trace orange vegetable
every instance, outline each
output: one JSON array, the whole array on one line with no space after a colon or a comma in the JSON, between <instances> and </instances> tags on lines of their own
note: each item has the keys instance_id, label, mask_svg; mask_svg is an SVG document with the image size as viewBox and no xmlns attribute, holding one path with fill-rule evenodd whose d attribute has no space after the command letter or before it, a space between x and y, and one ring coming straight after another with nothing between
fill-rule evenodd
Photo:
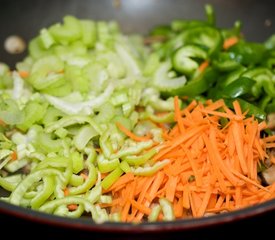
<instances>
[{"instance_id":1,"label":"orange vegetable","mask_svg":"<svg viewBox=\"0 0 275 240\"><path fill-rule=\"evenodd\" d=\"M20 77L25 78L27 78L29 76L29 72L25 71L21 70L23 71L20 71L18 72L20 76Z\"/></svg>"},{"instance_id":2,"label":"orange vegetable","mask_svg":"<svg viewBox=\"0 0 275 240\"><path fill-rule=\"evenodd\" d=\"M205 60L207 61L202 62L199 67L199 69L198 67L199 72L204 72L205 70L209 65L209 61Z\"/></svg>"},{"instance_id":3,"label":"orange vegetable","mask_svg":"<svg viewBox=\"0 0 275 240\"><path fill-rule=\"evenodd\" d=\"M142 176L136 176L131 173L123 174L109 189L104 190L104 194L112 194L113 202L107 206L114 212L121 212L122 221L129 222L139 222L150 215L152 206L164 197L172 203L175 217L179 219L189 216L201 217L208 213L219 213L223 211L232 211L275 198L275 184L268 186L262 186L257 177L257 165L267 157L266 149L275 145L275 136L262 138L260 132L268 125L259 122L253 117L248 117L241 109L239 104L236 100L233 105L234 109L229 109L221 99L215 102L208 100L205 105L194 100L185 109L180 109L178 97L174 97L175 115L175 124L171 130L162 126L164 142L157 146L161 149L150 161L155 162L169 159L170 163L153 175L148 177ZM119 128L129 137L138 141L144 138L136 137L118 123ZM227 119L227 123L224 127L220 121L223 117ZM158 220L164 216L160 212Z\"/></svg>"},{"instance_id":4,"label":"orange vegetable","mask_svg":"<svg viewBox=\"0 0 275 240\"><path fill-rule=\"evenodd\" d=\"M223 47L224 50L230 49L229 48L237 43L238 43L239 39L239 38L235 36L231 36L233 37L230 37L224 40Z\"/></svg>"},{"instance_id":5,"label":"orange vegetable","mask_svg":"<svg viewBox=\"0 0 275 240\"><path fill-rule=\"evenodd\" d=\"M11 154L11 159L13 160L17 160L18 156L17 157L17 152L15 151L14 150Z\"/></svg>"},{"instance_id":6,"label":"orange vegetable","mask_svg":"<svg viewBox=\"0 0 275 240\"><path fill-rule=\"evenodd\" d=\"M116 124L119 129L126 135L133 140L138 142L142 141L146 141L150 139L150 137L146 136L138 136L133 133L121 124L118 121Z\"/></svg>"}]
</instances>

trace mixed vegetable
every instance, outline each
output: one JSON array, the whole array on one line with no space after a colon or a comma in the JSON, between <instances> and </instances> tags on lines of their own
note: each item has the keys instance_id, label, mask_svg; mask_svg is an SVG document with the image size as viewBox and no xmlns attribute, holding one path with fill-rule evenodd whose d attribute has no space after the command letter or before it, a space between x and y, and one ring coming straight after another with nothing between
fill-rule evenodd
<instances>
[{"instance_id":1,"label":"mixed vegetable","mask_svg":"<svg viewBox=\"0 0 275 240\"><path fill-rule=\"evenodd\" d=\"M148 36L122 34L116 22L85 20L69 15L64 17L63 21L43 29L28 45L28 56L11 69L4 62L0 65L0 185L8 193L2 200L13 204L43 212L69 217L90 216L94 222L116 221L133 222L171 220L189 217L200 217L235 210L275 198L275 180L271 181L275 162L273 151L275 140L268 118L275 110L275 72L275 39L273 35L264 43L248 42L241 32L241 23L237 21L231 30L216 27L214 9L206 4L206 20L175 20L166 26L156 26Z\"/></svg>"}]
</instances>

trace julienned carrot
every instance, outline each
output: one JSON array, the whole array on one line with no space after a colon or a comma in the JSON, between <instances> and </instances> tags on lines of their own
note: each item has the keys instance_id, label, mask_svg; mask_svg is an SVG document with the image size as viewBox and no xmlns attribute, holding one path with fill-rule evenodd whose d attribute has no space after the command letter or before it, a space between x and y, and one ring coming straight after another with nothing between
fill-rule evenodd
<instances>
[{"instance_id":1,"label":"julienned carrot","mask_svg":"<svg viewBox=\"0 0 275 240\"><path fill-rule=\"evenodd\" d=\"M199 69L198 67L199 72L204 72L205 70L209 65L209 61L205 60L207 61L202 62L199 67Z\"/></svg>"},{"instance_id":2,"label":"julienned carrot","mask_svg":"<svg viewBox=\"0 0 275 240\"><path fill-rule=\"evenodd\" d=\"M1 118L0 121L0 126L1 126L5 127L6 125L6 124Z\"/></svg>"},{"instance_id":3,"label":"julienned carrot","mask_svg":"<svg viewBox=\"0 0 275 240\"><path fill-rule=\"evenodd\" d=\"M13 160L17 160L17 156L18 158L17 153L16 150L15 152L14 150L11 154L11 159Z\"/></svg>"},{"instance_id":4,"label":"julienned carrot","mask_svg":"<svg viewBox=\"0 0 275 240\"><path fill-rule=\"evenodd\" d=\"M27 78L29 76L29 72L28 71L24 71L22 70L18 72L20 76L20 77L25 78Z\"/></svg>"},{"instance_id":5,"label":"julienned carrot","mask_svg":"<svg viewBox=\"0 0 275 240\"><path fill-rule=\"evenodd\" d=\"M235 36L231 36L233 37L230 37L224 40L223 47L223 49L227 50L229 48L237 43L238 43L239 39L239 38Z\"/></svg>"},{"instance_id":6,"label":"julienned carrot","mask_svg":"<svg viewBox=\"0 0 275 240\"><path fill-rule=\"evenodd\" d=\"M126 135L133 140L138 142L143 141L147 141L151 138L147 136L138 136L136 135L121 124L122 123L117 122L116 124L119 129Z\"/></svg>"},{"instance_id":7,"label":"julienned carrot","mask_svg":"<svg viewBox=\"0 0 275 240\"><path fill-rule=\"evenodd\" d=\"M246 117L246 113L242 112L239 104L236 100L233 105L233 109L229 109L221 99L215 102L209 100L204 104L193 101L184 109L180 108L178 97L174 97L175 115L175 124L172 129L162 126L164 142L157 146L160 150L150 161L151 163L169 159L169 163L152 176L136 176L132 173L127 173L123 175L108 189L103 193L112 195L113 202L104 206L112 213L120 211L122 221L131 222L139 222L147 218L150 214L154 205L159 203L160 198L165 198L170 201L173 207L175 218L194 217L201 217L208 213L218 213L226 211L231 211L268 200L275 197L275 184L268 186L262 186L257 177L257 165L268 157L265 149L275 147L275 136L261 138L260 132L268 126L263 122L259 123L254 117ZM132 139L138 141L144 141L144 137L137 136L118 123L119 129ZM157 220L162 220L164 212L160 212ZM227 119L225 126L221 124L221 119Z\"/></svg>"}]
</instances>

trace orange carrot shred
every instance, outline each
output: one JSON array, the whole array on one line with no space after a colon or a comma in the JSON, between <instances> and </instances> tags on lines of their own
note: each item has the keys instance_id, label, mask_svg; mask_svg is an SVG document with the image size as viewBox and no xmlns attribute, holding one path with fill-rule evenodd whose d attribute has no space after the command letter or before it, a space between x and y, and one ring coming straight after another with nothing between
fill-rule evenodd
<instances>
[{"instance_id":1,"label":"orange carrot shred","mask_svg":"<svg viewBox=\"0 0 275 240\"><path fill-rule=\"evenodd\" d=\"M227 50L228 49L232 46L238 43L239 42L239 38L235 36L231 36L233 37L230 37L226 39L225 40L223 44L223 49Z\"/></svg>"},{"instance_id":2,"label":"orange carrot shred","mask_svg":"<svg viewBox=\"0 0 275 240\"><path fill-rule=\"evenodd\" d=\"M15 151L14 150L11 154L11 159L13 160L17 160L18 156L17 157L17 152Z\"/></svg>"},{"instance_id":3,"label":"orange carrot shred","mask_svg":"<svg viewBox=\"0 0 275 240\"><path fill-rule=\"evenodd\" d=\"M174 125L170 129L163 124L156 123L163 131L163 142L156 145L158 152L149 160L148 164L168 159L169 163L150 176L138 176L131 173L125 173L108 189L104 193L110 194L114 200L109 204L101 204L101 206L109 209L111 213L120 212L122 221L129 222L140 222L149 217L152 208L161 198L165 198L172 203L175 219L185 218L190 213L195 217L202 217L206 214L230 211L262 202L275 197L275 185L264 187L258 180L257 166L268 157L275 163L275 156L268 156L266 149L275 147L275 136L263 137L259 133L267 127L265 122L259 122L253 117L247 117L247 112L242 111L239 103L234 100L232 109L225 105L223 100L214 101L208 99L204 104L193 100L185 109L180 109L179 97L175 96L174 101ZM135 141L147 141L149 136L137 136L119 123L117 123L118 128L128 137ZM221 119L227 119L227 125L221 125ZM161 221L164 213L160 213L157 220Z\"/></svg>"}]
</instances>

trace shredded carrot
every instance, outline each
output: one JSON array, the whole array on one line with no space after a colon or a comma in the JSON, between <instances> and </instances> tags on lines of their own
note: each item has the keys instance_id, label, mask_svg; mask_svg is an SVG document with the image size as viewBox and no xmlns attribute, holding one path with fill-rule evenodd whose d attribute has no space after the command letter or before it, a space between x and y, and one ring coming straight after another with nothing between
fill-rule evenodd
<instances>
[{"instance_id":1,"label":"shredded carrot","mask_svg":"<svg viewBox=\"0 0 275 240\"><path fill-rule=\"evenodd\" d=\"M223 49L227 50L227 49L236 44L239 42L239 38L235 36L231 36L233 37L230 37L224 40L223 47Z\"/></svg>"},{"instance_id":2,"label":"shredded carrot","mask_svg":"<svg viewBox=\"0 0 275 240\"><path fill-rule=\"evenodd\" d=\"M275 197L275 184L266 187L261 184L257 177L257 165L268 157L265 149L275 147L275 136L262 138L260 132L268 126L264 122L259 122L253 117L247 117L247 112L243 112L238 101L234 101L232 110L221 100L216 101L208 100L203 104L194 100L185 109L180 109L178 96L174 99L175 117L175 123L171 129L157 123L164 131L163 137L164 141L156 146L159 150L157 154L150 159L150 163L161 161L169 158L169 163L151 176L137 176L132 173L127 173L121 176L109 189L105 189L103 193L112 195L113 203L102 205L109 209L111 213L120 212L122 221L129 222L139 222L148 217L153 206L158 203L160 198L165 198L172 203L175 218L180 219L186 217L190 214L194 217L201 217L207 214L231 211L262 202ZM139 137L118 123L117 127L130 138L136 141L145 141L148 137ZM224 127L221 123L221 119L226 119L227 123ZM163 219L163 212L159 213L158 220Z\"/></svg>"},{"instance_id":3,"label":"shredded carrot","mask_svg":"<svg viewBox=\"0 0 275 240\"><path fill-rule=\"evenodd\" d=\"M0 120L0 126L6 127L4 126L8 125L1 119Z\"/></svg>"},{"instance_id":4,"label":"shredded carrot","mask_svg":"<svg viewBox=\"0 0 275 240\"><path fill-rule=\"evenodd\" d=\"M77 209L78 207L78 205L76 204L70 204L66 206L68 207L67 208L71 211L73 211Z\"/></svg>"},{"instance_id":5,"label":"shredded carrot","mask_svg":"<svg viewBox=\"0 0 275 240\"><path fill-rule=\"evenodd\" d=\"M70 193L69 194L69 190L70 189L66 188L62 191L64 191L64 196L68 196Z\"/></svg>"},{"instance_id":6,"label":"shredded carrot","mask_svg":"<svg viewBox=\"0 0 275 240\"><path fill-rule=\"evenodd\" d=\"M11 154L11 159L13 160L17 160L18 156L17 157L17 152L15 151L14 150Z\"/></svg>"},{"instance_id":7,"label":"shredded carrot","mask_svg":"<svg viewBox=\"0 0 275 240\"><path fill-rule=\"evenodd\" d=\"M27 78L29 76L29 72L28 71L24 71L22 70L18 72L20 76L20 77L25 78Z\"/></svg>"},{"instance_id":8,"label":"shredded carrot","mask_svg":"<svg viewBox=\"0 0 275 240\"><path fill-rule=\"evenodd\" d=\"M198 69L200 73L204 72L209 65L209 61L205 60L207 61L202 62L199 67Z\"/></svg>"},{"instance_id":9,"label":"shredded carrot","mask_svg":"<svg viewBox=\"0 0 275 240\"><path fill-rule=\"evenodd\" d=\"M138 136L133 133L121 124L122 123L117 122L116 124L119 129L126 135L133 140L138 142L143 141L147 141L151 138L147 136Z\"/></svg>"}]
</instances>

